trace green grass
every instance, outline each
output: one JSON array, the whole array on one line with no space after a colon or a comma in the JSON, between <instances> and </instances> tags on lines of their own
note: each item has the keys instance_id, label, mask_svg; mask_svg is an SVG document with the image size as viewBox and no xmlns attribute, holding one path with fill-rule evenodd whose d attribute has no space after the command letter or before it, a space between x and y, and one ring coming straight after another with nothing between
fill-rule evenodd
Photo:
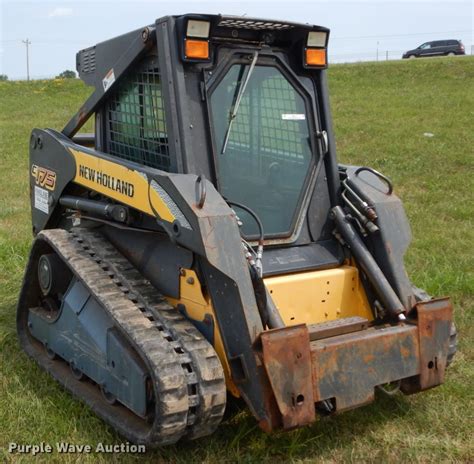
<instances>
[{"instance_id":1,"label":"green grass","mask_svg":"<svg viewBox=\"0 0 474 464\"><path fill-rule=\"evenodd\" d=\"M455 305L455 317L460 333L459 351L443 386L412 397L398 396L391 398L378 395L375 403L293 432L266 435L259 430L250 414L243 409L231 414L213 436L196 442L184 443L140 456L82 455L54 455L41 458L55 462L266 462L331 462L354 461L377 462L465 462L474 460L474 374L473 261L474 85L474 58L459 58L334 66L330 71L330 89L339 156L342 162L367 164L382 171L393 179L397 192L403 200L412 225L414 240L406 258L408 270L414 282L434 295L451 295ZM9 442L30 443L66 441L77 444L120 443L122 439L38 368L19 348L15 332L15 305L31 240L28 180L28 140L32 127L49 127L60 129L87 96L90 91L78 81L0 82L0 460L30 462L32 457L11 456L4 450Z\"/></svg>"}]
</instances>

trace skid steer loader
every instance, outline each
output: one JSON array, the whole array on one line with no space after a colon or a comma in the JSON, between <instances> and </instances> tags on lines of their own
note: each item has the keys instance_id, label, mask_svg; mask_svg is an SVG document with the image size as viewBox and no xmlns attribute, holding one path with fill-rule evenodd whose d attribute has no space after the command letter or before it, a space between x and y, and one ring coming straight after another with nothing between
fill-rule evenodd
<instances>
[{"instance_id":1,"label":"skid steer loader","mask_svg":"<svg viewBox=\"0 0 474 464\"><path fill-rule=\"evenodd\" d=\"M329 30L323 27L243 17L192 14L159 18L154 24L79 51L76 65L81 79L95 90L62 131L34 129L30 140L30 173L33 243L19 299L17 316L18 334L24 351L128 440L153 447L212 434L223 418L228 393L243 399L263 430L291 429L312 423L321 415L338 413L373 401L375 388L397 388L409 395L441 384L456 345L451 306L448 298L432 299L413 287L404 269L403 258L411 237L403 207L388 178L370 167L337 165L327 86L327 51ZM94 116L94 135L78 133L86 121Z\"/></svg>"}]
</instances>

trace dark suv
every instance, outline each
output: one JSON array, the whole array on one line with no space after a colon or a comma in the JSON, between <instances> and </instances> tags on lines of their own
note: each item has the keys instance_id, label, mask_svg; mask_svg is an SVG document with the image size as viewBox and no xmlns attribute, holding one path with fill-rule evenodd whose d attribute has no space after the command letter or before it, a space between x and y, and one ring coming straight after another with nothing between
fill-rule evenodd
<instances>
[{"instance_id":1,"label":"dark suv","mask_svg":"<svg viewBox=\"0 0 474 464\"><path fill-rule=\"evenodd\" d=\"M403 54L402 58L410 58L447 55L451 56L458 55L465 55L465 48L461 41L457 40L440 40L436 41L427 42L421 45L417 48L406 52Z\"/></svg>"}]
</instances>

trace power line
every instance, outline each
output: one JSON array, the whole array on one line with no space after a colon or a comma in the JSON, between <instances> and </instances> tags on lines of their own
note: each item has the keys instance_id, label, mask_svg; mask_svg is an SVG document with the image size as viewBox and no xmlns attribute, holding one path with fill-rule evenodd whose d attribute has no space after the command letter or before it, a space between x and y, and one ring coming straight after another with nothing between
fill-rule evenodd
<instances>
[{"instance_id":1,"label":"power line","mask_svg":"<svg viewBox=\"0 0 474 464\"><path fill-rule=\"evenodd\" d=\"M90 41L86 40L81 41L75 40L52 39L48 40L34 40L36 45L37 44L54 44L58 45L65 44L83 44L90 43ZM9 44L7 43L15 44L19 44L26 41L19 39L15 39L13 40L0 40L0 44Z\"/></svg>"},{"instance_id":2,"label":"power line","mask_svg":"<svg viewBox=\"0 0 474 464\"><path fill-rule=\"evenodd\" d=\"M378 35L356 36L346 36L344 37L332 36L330 40L362 39L369 39L390 38L409 37L426 35L447 34L470 33L474 32L474 29L466 30L449 31L427 32L400 34ZM69 40L61 38L56 39L36 40L35 41L36 44L40 43L43 44L55 44L57 45L61 43L76 44L83 44L90 43L90 41L84 40ZM0 43L12 43L19 42L22 40L19 39L15 40L0 40Z\"/></svg>"}]
</instances>

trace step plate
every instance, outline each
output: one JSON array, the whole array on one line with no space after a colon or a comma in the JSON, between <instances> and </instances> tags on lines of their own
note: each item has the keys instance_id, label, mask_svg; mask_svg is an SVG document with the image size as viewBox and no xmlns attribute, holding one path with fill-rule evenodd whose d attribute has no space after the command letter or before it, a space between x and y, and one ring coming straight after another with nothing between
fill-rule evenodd
<instances>
[{"instance_id":1,"label":"step plate","mask_svg":"<svg viewBox=\"0 0 474 464\"><path fill-rule=\"evenodd\" d=\"M345 318L314 324L308 325L309 335L311 341L317 340L344 334L363 330L368 328L369 321L365 318L357 316L356 317Z\"/></svg>"}]
</instances>

